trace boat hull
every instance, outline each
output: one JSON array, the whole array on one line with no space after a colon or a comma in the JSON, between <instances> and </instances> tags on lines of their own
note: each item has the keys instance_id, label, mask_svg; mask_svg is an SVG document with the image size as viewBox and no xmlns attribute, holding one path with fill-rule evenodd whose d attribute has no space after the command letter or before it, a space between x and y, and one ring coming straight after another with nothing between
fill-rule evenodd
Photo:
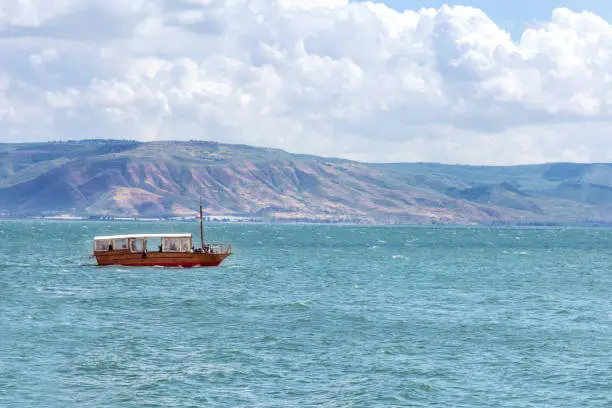
<instances>
[{"instance_id":1,"label":"boat hull","mask_svg":"<svg viewBox=\"0 0 612 408\"><path fill-rule=\"evenodd\" d=\"M107 251L93 252L99 266L121 265L122 266L149 266L172 267L183 267L187 268L196 267L212 267L220 265L224 259L230 255L230 253L177 253L161 252L135 253L128 250L124 251Z\"/></svg>"}]
</instances>

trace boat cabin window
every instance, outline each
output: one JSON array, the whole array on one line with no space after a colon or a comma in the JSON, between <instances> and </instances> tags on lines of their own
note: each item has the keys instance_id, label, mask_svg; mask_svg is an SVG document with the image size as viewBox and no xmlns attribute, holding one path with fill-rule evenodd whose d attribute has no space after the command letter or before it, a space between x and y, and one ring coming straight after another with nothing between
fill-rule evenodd
<instances>
[{"instance_id":1,"label":"boat cabin window","mask_svg":"<svg viewBox=\"0 0 612 408\"><path fill-rule=\"evenodd\" d=\"M110 243L110 240L96 240L94 246L94 250L97 251L108 251Z\"/></svg>"},{"instance_id":2,"label":"boat cabin window","mask_svg":"<svg viewBox=\"0 0 612 408\"><path fill-rule=\"evenodd\" d=\"M190 249L190 238L163 238L163 252L188 252Z\"/></svg>"},{"instance_id":3,"label":"boat cabin window","mask_svg":"<svg viewBox=\"0 0 612 408\"><path fill-rule=\"evenodd\" d=\"M124 250L128 249L128 239L116 239L114 240L113 241L113 249L116 250Z\"/></svg>"},{"instance_id":4,"label":"boat cabin window","mask_svg":"<svg viewBox=\"0 0 612 408\"><path fill-rule=\"evenodd\" d=\"M134 238L130 240L131 244L131 248L130 248L132 252L143 252L145 247L145 240L141 238Z\"/></svg>"},{"instance_id":5,"label":"boat cabin window","mask_svg":"<svg viewBox=\"0 0 612 408\"><path fill-rule=\"evenodd\" d=\"M163 241L163 248L164 252L177 252L179 249L179 239L173 238L165 238Z\"/></svg>"}]
</instances>

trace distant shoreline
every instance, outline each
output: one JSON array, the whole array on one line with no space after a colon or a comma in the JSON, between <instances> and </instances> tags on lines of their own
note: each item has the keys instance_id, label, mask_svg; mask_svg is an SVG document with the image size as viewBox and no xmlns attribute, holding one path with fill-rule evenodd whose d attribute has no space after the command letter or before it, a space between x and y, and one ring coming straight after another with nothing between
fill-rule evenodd
<instances>
[{"instance_id":1,"label":"distant shoreline","mask_svg":"<svg viewBox=\"0 0 612 408\"><path fill-rule=\"evenodd\" d=\"M472 227L495 228L518 228L522 227L529 228L566 228L577 227L608 228L612 227L612 222L601 222L597 221L587 222L527 222L521 223L515 222L473 223L469 224L434 222L430 223L423 222L419 223L387 223L313 220L303 219L298 220L279 218L272 218L268 219L252 217L218 216L205 217L205 223L232 224L303 225L335 225L342 226L397 227L445 227L468 228ZM199 219L191 217L124 217L102 216L72 216L68 215L56 216L16 216L0 216L0 221L38 220L43 221L58 221L62 222L73 221L108 222L118 223L127 222L140 222L163 223L168 222L195 223Z\"/></svg>"}]
</instances>

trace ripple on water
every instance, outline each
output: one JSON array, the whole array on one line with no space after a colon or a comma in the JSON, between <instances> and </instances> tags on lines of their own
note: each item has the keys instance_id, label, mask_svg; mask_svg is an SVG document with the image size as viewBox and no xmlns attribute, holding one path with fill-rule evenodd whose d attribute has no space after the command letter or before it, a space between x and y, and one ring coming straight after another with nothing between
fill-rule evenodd
<instances>
[{"instance_id":1,"label":"ripple on water","mask_svg":"<svg viewBox=\"0 0 612 408\"><path fill-rule=\"evenodd\" d=\"M612 230L572 229L419 228L389 228L297 225L285 226L212 224L207 230L216 240L231 242L236 251L220 269L94 268L88 258L92 236L112 233L118 224L26 221L3 223L0 233L6 246L0 256L0 376L6 385L0 388L0 406L59 406L66 407L145 406L414 406L490 407L495 406L609 406L612 358L610 352L612 296ZM145 228L197 231L197 225L163 223ZM121 223L123 230L139 230L143 224ZM39 243L36 253L31 251L30 242Z\"/></svg>"}]
</instances>

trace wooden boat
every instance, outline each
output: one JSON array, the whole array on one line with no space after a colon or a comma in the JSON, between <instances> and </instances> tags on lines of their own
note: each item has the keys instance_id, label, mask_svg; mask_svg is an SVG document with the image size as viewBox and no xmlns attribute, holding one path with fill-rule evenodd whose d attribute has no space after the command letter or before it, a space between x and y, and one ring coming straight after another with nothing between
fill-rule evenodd
<instances>
[{"instance_id":1,"label":"wooden boat","mask_svg":"<svg viewBox=\"0 0 612 408\"><path fill-rule=\"evenodd\" d=\"M193 267L218 266L227 257L231 254L231 244L205 244L203 237L202 205L200 203L200 222L201 248L194 248L191 233L175 234L140 234L105 236L98 236L94 237L93 255L100 266L114 265L131 266ZM160 239L159 244L151 251L149 244L152 239Z\"/></svg>"}]
</instances>

